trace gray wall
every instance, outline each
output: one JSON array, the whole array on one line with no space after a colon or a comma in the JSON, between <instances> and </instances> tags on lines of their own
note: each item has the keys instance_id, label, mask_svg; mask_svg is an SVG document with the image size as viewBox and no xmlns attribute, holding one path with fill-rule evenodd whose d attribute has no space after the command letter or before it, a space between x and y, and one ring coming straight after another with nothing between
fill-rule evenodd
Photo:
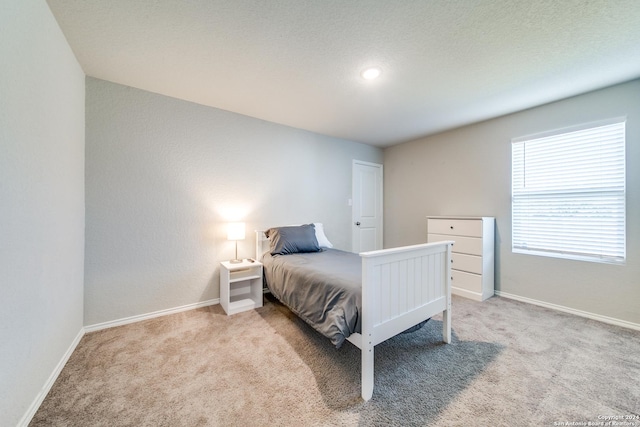
<instances>
[{"instance_id":1,"label":"gray wall","mask_svg":"<svg viewBox=\"0 0 640 427\"><path fill-rule=\"evenodd\" d=\"M382 150L369 146L319 135L87 77L86 130L86 223L85 326L219 298L219 261L234 258L234 243L226 240L225 223L231 220L244 220L247 224L247 239L239 243L239 257L254 257L254 230L271 226L308 222L324 222L327 236L338 248L349 249L351 245L350 220L351 168L353 159L382 163Z\"/></svg>"},{"instance_id":2,"label":"gray wall","mask_svg":"<svg viewBox=\"0 0 640 427\"><path fill-rule=\"evenodd\" d=\"M638 324L640 320L640 185L640 80L623 84L448 132L391 147L384 150L385 182L385 245L389 247L426 241L426 215L496 216L496 288L502 292ZM623 266L591 263L511 253L511 138L593 121L627 115L627 263Z\"/></svg>"},{"instance_id":3,"label":"gray wall","mask_svg":"<svg viewBox=\"0 0 640 427\"><path fill-rule=\"evenodd\" d=\"M15 1L0 5L0 164L0 317L0 426L16 426L32 410L50 376L80 335L83 324L84 180L84 75L45 1Z\"/></svg>"}]
</instances>

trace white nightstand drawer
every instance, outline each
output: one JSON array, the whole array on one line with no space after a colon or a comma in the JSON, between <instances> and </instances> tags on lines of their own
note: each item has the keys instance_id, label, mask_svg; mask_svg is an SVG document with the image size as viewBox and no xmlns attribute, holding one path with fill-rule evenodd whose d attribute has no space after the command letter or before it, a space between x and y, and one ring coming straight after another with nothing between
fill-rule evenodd
<instances>
[{"instance_id":1,"label":"white nightstand drawer","mask_svg":"<svg viewBox=\"0 0 640 427\"><path fill-rule=\"evenodd\" d=\"M478 274L483 274L483 261L481 256L456 253L452 253L452 269Z\"/></svg>"},{"instance_id":2,"label":"white nightstand drawer","mask_svg":"<svg viewBox=\"0 0 640 427\"><path fill-rule=\"evenodd\" d=\"M430 219L428 222L428 233L433 234L439 234L461 236L478 237L478 238L482 237L483 229L482 220L451 219Z\"/></svg>"},{"instance_id":3,"label":"white nightstand drawer","mask_svg":"<svg viewBox=\"0 0 640 427\"><path fill-rule=\"evenodd\" d=\"M446 235L434 234L428 233L428 243L449 240L453 240L454 244L452 248L452 252L475 255L481 256L483 252L483 246L481 238Z\"/></svg>"},{"instance_id":4,"label":"white nightstand drawer","mask_svg":"<svg viewBox=\"0 0 640 427\"><path fill-rule=\"evenodd\" d=\"M452 270L452 287L459 288L479 293L482 293L482 276L477 274L469 273L464 272L456 270Z\"/></svg>"},{"instance_id":5,"label":"white nightstand drawer","mask_svg":"<svg viewBox=\"0 0 640 427\"><path fill-rule=\"evenodd\" d=\"M240 281L245 281L262 277L262 265L253 265L252 266L236 270L229 271L229 282L232 283Z\"/></svg>"}]
</instances>

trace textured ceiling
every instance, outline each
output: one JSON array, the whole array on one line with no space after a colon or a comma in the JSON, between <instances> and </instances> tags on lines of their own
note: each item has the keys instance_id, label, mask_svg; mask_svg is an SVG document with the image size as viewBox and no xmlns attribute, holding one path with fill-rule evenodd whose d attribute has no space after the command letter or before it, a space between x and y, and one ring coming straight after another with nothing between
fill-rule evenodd
<instances>
[{"instance_id":1,"label":"textured ceiling","mask_svg":"<svg viewBox=\"0 0 640 427\"><path fill-rule=\"evenodd\" d=\"M47 0L86 75L315 132L379 146L386 146L538 105L640 77L640 0L227 0ZM362 80L360 70L372 64L383 68L382 76L373 82Z\"/></svg>"}]
</instances>

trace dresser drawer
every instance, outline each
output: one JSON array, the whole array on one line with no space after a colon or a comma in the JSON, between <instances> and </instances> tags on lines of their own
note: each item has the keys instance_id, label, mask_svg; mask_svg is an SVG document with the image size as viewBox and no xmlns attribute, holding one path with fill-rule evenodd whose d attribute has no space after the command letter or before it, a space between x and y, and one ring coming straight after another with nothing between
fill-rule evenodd
<instances>
[{"instance_id":1,"label":"dresser drawer","mask_svg":"<svg viewBox=\"0 0 640 427\"><path fill-rule=\"evenodd\" d=\"M482 274L483 270L483 261L481 256L474 255L470 255L452 252L452 269L478 274Z\"/></svg>"},{"instance_id":2,"label":"dresser drawer","mask_svg":"<svg viewBox=\"0 0 640 427\"><path fill-rule=\"evenodd\" d=\"M452 248L452 252L459 253L481 256L483 247L482 240L481 238L467 237L434 234L428 233L428 243L449 240L453 240L454 244Z\"/></svg>"},{"instance_id":3,"label":"dresser drawer","mask_svg":"<svg viewBox=\"0 0 640 427\"><path fill-rule=\"evenodd\" d=\"M476 219L441 219L428 219L428 233L432 234L455 235L457 236L482 237L483 229L482 220Z\"/></svg>"},{"instance_id":4,"label":"dresser drawer","mask_svg":"<svg viewBox=\"0 0 640 427\"><path fill-rule=\"evenodd\" d=\"M452 287L463 289L474 292L482 293L482 276L477 274L469 273L456 270L452 270Z\"/></svg>"}]
</instances>

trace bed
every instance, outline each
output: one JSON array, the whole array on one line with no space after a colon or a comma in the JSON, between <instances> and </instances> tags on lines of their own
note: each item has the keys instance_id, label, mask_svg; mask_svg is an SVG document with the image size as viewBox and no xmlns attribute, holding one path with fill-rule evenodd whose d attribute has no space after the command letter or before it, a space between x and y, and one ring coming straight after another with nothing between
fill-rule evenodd
<instances>
[{"instance_id":1,"label":"bed","mask_svg":"<svg viewBox=\"0 0 640 427\"><path fill-rule=\"evenodd\" d=\"M339 348L346 340L360 349L362 369L361 390L362 398L366 401L372 397L374 382L374 346L427 320L434 315L442 313L443 323L443 342L451 342L451 241L400 247L356 254L334 249L324 234L321 223L294 226L276 227L256 232L256 258L263 262L266 285L275 297Z\"/></svg>"}]
</instances>

